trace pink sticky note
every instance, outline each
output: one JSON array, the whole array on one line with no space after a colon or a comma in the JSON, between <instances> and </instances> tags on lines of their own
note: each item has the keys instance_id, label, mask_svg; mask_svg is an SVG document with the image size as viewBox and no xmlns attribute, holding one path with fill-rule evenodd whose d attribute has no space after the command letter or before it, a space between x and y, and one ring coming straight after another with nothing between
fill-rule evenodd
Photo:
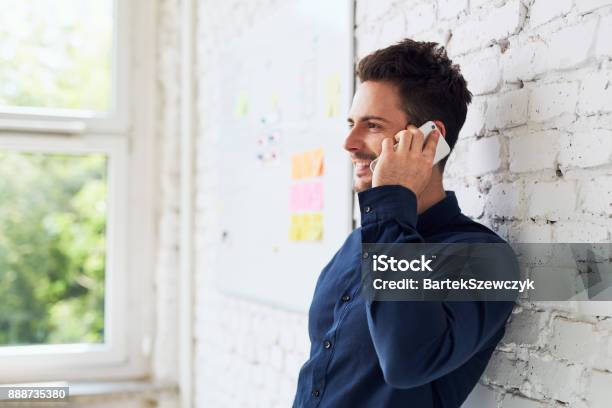
<instances>
[{"instance_id":1,"label":"pink sticky note","mask_svg":"<svg viewBox=\"0 0 612 408\"><path fill-rule=\"evenodd\" d=\"M289 204L290 210L291 212L295 212L300 211L300 203L301 199L300 198L301 191L300 186L299 184L295 184L290 187L290 200Z\"/></svg>"},{"instance_id":2,"label":"pink sticky note","mask_svg":"<svg viewBox=\"0 0 612 408\"><path fill-rule=\"evenodd\" d=\"M310 184L309 191L309 210L323 210L323 182L315 182Z\"/></svg>"},{"instance_id":3,"label":"pink sticky note","mask_svg":"<svg viewBox=\"0 0 612 408\"><path fill-rule=\"evenodd\" d=\"M319 181L320 182L304 183L299 183L291 185L290 190L290 198L289 203L291 212L308 211L320 211L323 207L323 183Z\"/></svg>"}]
</instances>

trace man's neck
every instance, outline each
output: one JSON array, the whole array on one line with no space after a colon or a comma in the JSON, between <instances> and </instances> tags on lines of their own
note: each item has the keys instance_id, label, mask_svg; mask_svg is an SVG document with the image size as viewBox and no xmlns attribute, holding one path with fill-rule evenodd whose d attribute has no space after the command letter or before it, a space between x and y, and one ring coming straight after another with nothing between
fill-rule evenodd
<instances>
[{"instance_id":1,"label":"man's neck","mask_svg":"<svg viewBox=\"0 0 612 408\"><path fill-rule=\"evenodd\" d=\"M442 175L437 166L434 169L429 183L423 192L419 196L417 200L417 212L419 215L426 211L429 208L444 199L446 196L442 181Z\"/></svg>"}]
</instances>

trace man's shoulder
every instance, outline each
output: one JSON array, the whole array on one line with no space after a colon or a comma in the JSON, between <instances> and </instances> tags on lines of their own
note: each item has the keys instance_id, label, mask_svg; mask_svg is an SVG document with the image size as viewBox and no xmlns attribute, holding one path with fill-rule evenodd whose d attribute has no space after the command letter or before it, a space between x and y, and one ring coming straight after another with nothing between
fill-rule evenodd
<instances>
[{"instance_id":1,"label":"man's shoulder","mask_svg":"<svg viewBox=\"0 0 612 408\"><path fill-rule=\"evenodd\" d=\"M488 227L470 218L462 213L459 213L447 227L444 232L444 235L441 242L452 243L452 242L463 243L508 243L494 231Z\"/></svg>"}]
</instances>

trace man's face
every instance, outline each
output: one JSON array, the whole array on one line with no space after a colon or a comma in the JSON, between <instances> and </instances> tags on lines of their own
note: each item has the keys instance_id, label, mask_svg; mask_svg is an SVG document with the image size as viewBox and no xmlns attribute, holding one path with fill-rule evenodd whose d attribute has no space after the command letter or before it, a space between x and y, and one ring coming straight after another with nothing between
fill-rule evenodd
<instances>
[{"instance_id":1,"label":"man's face","mask_svg":"<svg viewBox=\"0 0 612 408\"><path fill-rule=\"evenodd\" d=\"M372 174L369 165L380 153L382 149L381 145L384 138L393 138L395 134L407 126L407 116L401 109L400 97L396 87L387 82L367 81L360 84L354 96L348 119L350 131L345 140L344 147L350 155L354 166L354 189L358 192L372 188Z\"/></svg>"}]
</instances>

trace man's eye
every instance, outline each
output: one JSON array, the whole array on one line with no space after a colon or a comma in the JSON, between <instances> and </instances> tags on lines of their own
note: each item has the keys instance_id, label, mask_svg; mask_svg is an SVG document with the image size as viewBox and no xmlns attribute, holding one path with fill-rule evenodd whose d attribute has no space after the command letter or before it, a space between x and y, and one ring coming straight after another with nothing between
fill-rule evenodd
<instances>
[{"instance_id":1,"label":"man's eye","mask_svg":"<svg viewBox=\"0 0 612 408\"><path fill-rule=\"evenodd\" d=\"M380 126L374 123L368 123L368 128L372 129L376 129L380 128Z\"/></svg>"},{"instance_id":2,"label":"man's eye","mask_svg":"<svg viewBox=\"0 0 612 408\"><path fill-rule=\"evenodd\" d=\"M348 128L353 128L354 127L354 123L348 122Z\"/></svg>"}]
</instances>

